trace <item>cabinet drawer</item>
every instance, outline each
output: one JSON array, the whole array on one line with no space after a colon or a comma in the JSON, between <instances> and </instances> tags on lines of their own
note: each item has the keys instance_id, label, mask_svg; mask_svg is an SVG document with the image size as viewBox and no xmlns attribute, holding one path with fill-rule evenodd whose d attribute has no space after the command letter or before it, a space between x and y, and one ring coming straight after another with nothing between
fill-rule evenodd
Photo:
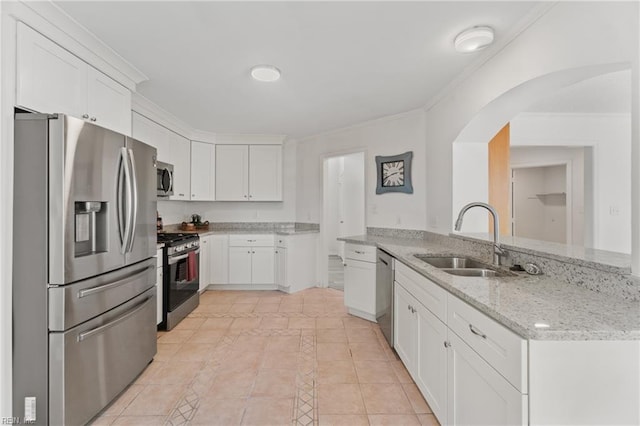
<instances>
[{"instance_id":1,"label":"cabinet drawer","mask_svg":"<svg viewBox=\"0 0 640 426\"><path fill-rule=\"evenodd\" d=\"M523 393L527 393L527 341L479 311L452 295L448 293L448 327L459 336L476 352L515 387Z\"/></svg>"},{"instance_id":2,"label":"cabinet drawer","mask_svg":"<svg viewBox=\"0 0 640 426\"><path fill-rule=\"evenodd\" d=\"M355 244L351 244L347 243L345 246L345 256L347 259L351 259L369 262L376 262L376 252L377 248L374 246L370 246Z\"/></svg>"},{"instance_id":3,"label":"cabinet drawer","mask_svg":"<svg viewBox=\"0 0 640 426\"><path fill-rule=\"evenodd\" d=\"M395 261L395 280L400 284L416 298L420 302L441 320L446 323L447 319L447 296L448 292L425 277L398 261Z\"/></svg>"},{"instance_id":4,"label":"cabinet drawer","mask_svg":"<svg viewBox=\"0 0 640 426\"><path fill-rule=\"evenodd\" d=\"M274 247L274 234L237 234L235 235L229 235L229 246L234 247L240 246L245 247Z\"/></svg>"}]
</instances>

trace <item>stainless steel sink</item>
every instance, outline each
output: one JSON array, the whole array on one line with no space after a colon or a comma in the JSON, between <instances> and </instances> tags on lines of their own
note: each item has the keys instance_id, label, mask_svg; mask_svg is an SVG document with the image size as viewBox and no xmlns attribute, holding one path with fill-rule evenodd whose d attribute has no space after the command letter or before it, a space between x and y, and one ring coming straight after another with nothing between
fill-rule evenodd
<instances>
[{"instance_id":1,"label":"stainless steel sink","mask_svg":"<svg viewBox=\"0 0 640 426\"><path fill-rule=\"evenodd\" d=\"M416 254L415 257L428 264L438 268L453 268L458 269L462 268L465 269L469 268L492 269L489 264L477 261L469 258L449 256L433 256Z\"/></svg>"},{"instance_id":2,"label":"stainless steel sink","mask_svg":"<svg viewBox=\"0 0 640 426\"><path fill-rule=\"evenodd\" d=\"M442 268L441 270L452 275L468 277L495 277L510 276L510 274L500 272L493 270L481 268L474 268L476 269L468 268Z\"/></svg>"}]
</instances>

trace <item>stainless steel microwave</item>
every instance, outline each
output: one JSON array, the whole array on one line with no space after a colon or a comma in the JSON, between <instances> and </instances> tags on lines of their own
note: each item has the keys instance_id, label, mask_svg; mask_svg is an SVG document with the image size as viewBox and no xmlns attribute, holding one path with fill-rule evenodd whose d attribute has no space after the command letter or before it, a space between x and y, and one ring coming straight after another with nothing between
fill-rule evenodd
<instances>
[{"instance_id":1,"label":"stainless steel microwave","mask_svg":"<svg viewBox=\"0 0 640 426\"><path fill-rule=\"evenodd\" d=\"M174 166L170 164L157 161L157 197L167 197L173 195L173 174Z\"/></svg>"}]
</instances>

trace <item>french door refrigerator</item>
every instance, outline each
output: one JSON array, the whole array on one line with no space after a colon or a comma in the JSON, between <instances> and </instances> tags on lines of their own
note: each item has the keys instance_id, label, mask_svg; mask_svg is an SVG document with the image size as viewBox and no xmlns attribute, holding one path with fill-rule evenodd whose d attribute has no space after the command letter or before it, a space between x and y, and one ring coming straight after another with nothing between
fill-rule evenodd
<instances>
[{"instance_id":1,"label":"french door refrigerator","mask_svg":"<svg viewBox=\"0 0 640 426\"><path fill-rule=\"evenodd\" d=\"M14 123L14 145L13 310L13 416L34 424L71 425L86 423L134 380L156 354L156 303L155 299L156 255L156 150L151 146L85 121L61 114L16 113Z\"/></svg>"}]
</instances>

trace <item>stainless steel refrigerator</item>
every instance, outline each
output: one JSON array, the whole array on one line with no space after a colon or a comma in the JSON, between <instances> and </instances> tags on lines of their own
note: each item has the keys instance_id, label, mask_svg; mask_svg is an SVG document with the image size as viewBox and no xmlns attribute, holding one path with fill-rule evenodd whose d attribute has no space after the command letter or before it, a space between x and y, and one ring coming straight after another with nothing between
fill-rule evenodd
<instances>
[{"instance_id":1,"label":"stainless steel refrigerator","mask_svg":"<svg viewBox=\"0 0 640 426\"><path fill-rule=\"evenodd\" d=\"M35 424L70 425L86 423L134 380L156 354L156 258L156 189L156 149L133 139L76 118L64 115L17 113L15 117L14 155L13 303L13 416Z\"/></svg>"}]
</instances>

